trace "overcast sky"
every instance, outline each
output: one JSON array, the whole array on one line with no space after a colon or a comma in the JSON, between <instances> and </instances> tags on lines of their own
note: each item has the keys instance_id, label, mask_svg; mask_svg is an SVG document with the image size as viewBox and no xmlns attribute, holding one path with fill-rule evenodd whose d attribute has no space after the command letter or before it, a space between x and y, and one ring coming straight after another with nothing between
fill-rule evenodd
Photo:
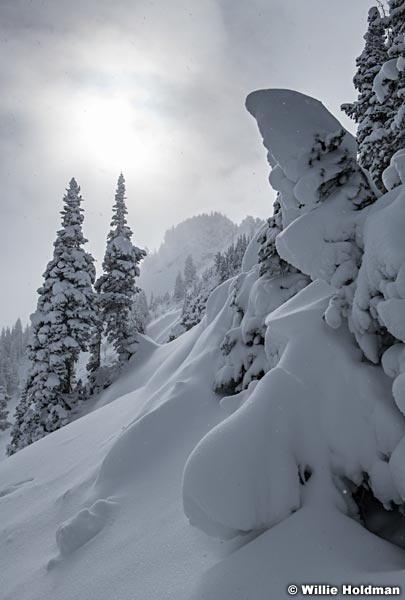
<instances>
[{"instance_id":1,"label":"overcast sky","mask_svg":"<svg viewBox=\"0 0 405 600\"><path fill-rule=\"evenodd\" d=\"M264 150L254 122L244 108L245 96L252 90L267 87L290 87L320 98L338 117L340 103L354 98L352 82L355 58L362 49L369 0L0 0L0 217L1 221L0 252L1 285L0 296L0 326L10 324L20 315L25 322L36 306L36 289L41 283L41 275L51 255L65 187L73 175L81 186L85 204L85 233L89 240L88 248L100 262L108 229L116 182L121 169L126 177L129 215L135 242L151 249L160 245L165 229L196 213L218 210L239 221L248 213L263 217L270 215L273 196L267 182L268 171Z\"/></svg>"}]
</instances>

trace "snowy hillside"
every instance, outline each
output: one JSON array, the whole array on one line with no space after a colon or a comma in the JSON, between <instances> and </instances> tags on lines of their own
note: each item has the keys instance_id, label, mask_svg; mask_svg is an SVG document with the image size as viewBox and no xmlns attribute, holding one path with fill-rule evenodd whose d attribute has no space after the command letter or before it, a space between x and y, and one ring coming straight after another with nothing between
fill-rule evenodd
<instances>
[{"instance_id":1,"label":"snowy hillside","mask_svg":"<svg viewBox=\"0 0 405 600\"><path fill-rule=\"evenodd\" d=\"M181 314L181 310L173 308L167 312L153 320L148 324L147 329L148 336L155 341L160 344L165 343L168 339L173 326L177 323L179 318Z\"/></svg>"},{"instance_id":2,"label":"snowy hillside","mask_svg":"<svg viewBox=\"0 0 405 600\"><path fill-rule=\"evenodd\" d=\"M210 538L189 525L184 515L181 498L182 473L187 457L199 440L242 402L236 398L220 404L210 385L218 360L218 343L229 325L226 303L228 285L224 285L210 301L209 319L171 344L159 346L145 338L128 373L108 390L99 402L100 408L3 462L0 468L2 486L0 491L3 534L1 538L2 586L5 600L57 597L61 600L84 598L106 600L110 598L227 599L284 597L286 582L318 578L319 571L332 582L343 580L393 582L392 571L399 571L403 563L403 553L369 533L342 513L337 491L331 485L318 499L316 492L323 479L305 495L305 508L277 527L255 539L256 535L237 537L233 542ZM274 319L287 337L289 331L280 325L294 318L306 323L302 336L317 322L323 331L314 335L331 335L319 316L329 290L316 285L297 306L298 301ZM225 481L239 472L261 477L263 471L256 465L254 471L248 468L253 456L246 446L240 447L240 436L233 443L224 431L223 441L233 466ZM235 507L224 497L231 518L242 505L248 509L252 500L239 494ZM208 471L192 486L215 490L207 479ZM309 395L302 408L312 414ZM239 489L249 491L246 481L239 480ZM330 363L330 356L323 356L322 365ZM261 445L257 439L250 449L259 449ZM260 413L263 424L272 420ZM316 423L311 423L309 432L312 437ZM186 470L186 486L191 485Z\"/></svg>"},{"instance_id":3,"label":"snowy hillside","mask_svg":"<svg viewBox=\"0 0 405 600\"><path fill-rule=\"evenodd\" d=\"M185 259L188 255L192 256L199 273L211 265L217 252L226 250L238 236L244 234L251 238L259 227L263 224L262 220L247 216L238 226L224 215L216 213L198 215L184 221L168 230L165 235L164 240L158 251L149 254L143 262L139 282L140 286L145 290L148 296L153 292L154 295L162 295L167 292L172 293L174 288L177 274L183 271Z\"/></svg>"},{"instance_id":4,"label":"snowy hillside","mask_svg":"<svg viewBox=\"0 0 405 600\"><path fill-rule=\"evenodd\" d=\"M52 598L58 588L58 599L77 598L146 597L188 598L201 573L201 567L209 568L224 555L225 547L220 541L213 541L189 526L182 510L181 495L182 472L187 456L203 434L221 418L220 407L210 388L220 338L227 326L217 318L206 333L200 326L168 345L158 346L146 338L140 345L138 356L126 375L101 397L99 404L104 406L2 463L0 492L3 533L1 540L2 588L6 598ZM26 563L22 574L18 565L21 559ZM218 301L224 303L224 290Z\"/></svg>"},{"instance_id":5,"label":"snowy hillside","mask_svg":"<svg viewBox=\"0 0 405 600\"><path fill-rule=\"evenodd\" d=\"M243 262L243 273L217 287L209 298L205 317L199 324L170 343L161 345L144 335L122 377L88 405L86 415L0 463L2 533L0 544L2 594L6 600L78 599L266 600L288 598L287 585L317 582L405 586L405 519L401 512L405 502L403 368L403 331L400 318L403 300L403 226L405 215L402 185L380 198L356 162L356 143L319 101L289 90L264 90L250 94L246 106L259 125L272 169L270 181L278 193L274 217L269 220L267 233L251 241ZM158 340L173 314L149 326ZM384 275L381 288L374 279L378 271ZM403 178L400 160L392 165ZM382 235L381 218L388 226Z\"/></svg>"}]
</instances>

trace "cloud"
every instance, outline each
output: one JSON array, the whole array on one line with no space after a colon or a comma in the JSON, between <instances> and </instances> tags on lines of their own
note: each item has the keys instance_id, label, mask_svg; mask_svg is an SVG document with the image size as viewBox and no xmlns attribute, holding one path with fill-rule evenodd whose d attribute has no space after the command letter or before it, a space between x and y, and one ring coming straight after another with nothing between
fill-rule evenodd
<instances>
[{"instance_id":1,"label":"cloud","mask_svg":"<svg viewBox=\"0 0 405 600\"><path fill-rule=\"evenodd\" d=\"M170 0L75 0L68 2L49 0L2 0L0 7L0 163L2 235L0 239L0 251L3 282L9 291L0 301L1 322L6 323L35 309L35 289L41 282L41 274L51 254L64 189L73 174L82 186L86 212L85 230L96 258L102 258L118 170L122 168L127 180L130 223L134 229L136 242L152 248L158 245L166 229L182 219L202 211L220 210L237 220L249 212L263 217L270 213L273 196L267 182L268 169L256 126L243 107L246 94L259 87L286 86L326 98L326 104L336 112L340 103L353 97L351 82L354 60L361 48L369 0L326 3L322 0L253 0L247 3L230 0Z\"/></svg>"}]
</instances>

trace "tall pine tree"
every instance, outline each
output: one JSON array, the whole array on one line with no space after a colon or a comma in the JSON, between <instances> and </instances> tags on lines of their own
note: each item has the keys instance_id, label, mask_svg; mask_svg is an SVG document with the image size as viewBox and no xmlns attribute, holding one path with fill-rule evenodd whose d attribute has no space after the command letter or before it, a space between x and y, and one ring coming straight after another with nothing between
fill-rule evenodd
<instances>
[{"instance_id":1,"label":"tall pine tree","mask_svg":"<svg viewBox=\"0 0 405 600\"><path fill-rule=\"evenodd\" d=\"M179 270L176 278L175 283L173 295L174 299L176 302L180 302L184 300L185 292L185 285L181 274Z\"/></svg>"},{"instance_id":2,"label":"tall pine tree","mask_svg":"<svg viewBox=\"0 0 405 600\"><path fill-rule=\"evenodd\" d=\"M187 290L191 288L195 282L197 277L197 272L196 267L193 260L192 255L188 255L185 261L184 272L184 281L185 289Z\"/></svg>"},{"instance_id":3,"label":"tall pine tree","mask_svg":"<svg viewBox=\"0 0 405 600\"><path fill-rule=\"evenodd\" d=\"M397 72L397 77L393 79L391 86L390 102L393 102L393 111L391 125L391 130L393 137L392 154L405 148L405 0L389 0L389 7L390 10L388 20L389 33L388 42L388 56L390 61L396 61L395 65Z\"/></svg>"},{"instance_id":4,"label":"tall pine tree","mask_svg":"<svg viewBox=\"0 0 405 600\"><path fill-rule=\"evenodd\" d=\"M389 13L384 22L387 32L387 57L374 80L373 88L379 102L383 107L386 116L380 143L381 148L379 156L382 162L382 167L386 168L382 177L385 188L389 190L401 184L405 177L402 166L402 159L397 160L396 154L404 154L405 150L405 0L388 0Z\"/></svg>"},{"instance_id":5,"label":"tall pine tree","mask_svg":"<svg viewBox=\"0 0 405 600\"><path fill-rule=\"evenodd\" d=\"M358 124L357 138L359 146L359 162L362 167L368 170L374 183L380 191L385 191L384 185L382 181L382 173L389 163L389 157L386 151L386 147L390 142L390 134L385 125L390 113L389 102L379 103L373 85L374 80L388 56L385 41L385 31L384 22L377 8L373 7L369 10L368 19L368 30L364 36L365 44L363 52L356 60L357 72L353 80L355 87L358 92L358 98L354 103L342 105L342 109Z\"/></svg>"},{"instance_id":6,"label":"tall pine tree","mask_svg":"<svg viewBox=\"0 0 405 600\"><path fill-rule=\"evenodd\" d=\"M10 423L7 419L9 411L8 412L7 404L10 399L4 387L0 387L0 432L5 430L12 425Z\"/></svg>"},{"instance_id":7,"label":"tall pine tree","mask_svg":"<svg viewBox=\"0 0 405 600\"><path fill-rule=\"evenodd\" d=\"M43 285L38 291L39 296L37 309L32 318L32 333L28 355L30 366L24 391L17 412L8 453L11 454L66 424L69 420L71 411L75 404L74 388L75 384L75 366L81 351L87 351L90 332L96 320L96 313L94 307L94 293L92 285L95 279L94 258L84 250L85 239L82 230L83 217L82 200L78 184L72 179L63 200L62 227L57 233L52 260L48 264L45 272Z\"/></svg>"},{"instance_id":8,"label":"tall pine tree","mask_svg":"<svg viewBox=\"0 0 405 600\"><path fill-rule=\"evenodd\" d=\"M107 240L107 245L103 265L104 274L97 280L95 288L98 293L102 321L104 325L104 332L109 342L112 343L117 353L121 364L127 361L135 351L136 335L131 318L134 295L140 291L135 282L139 274L139 263L146 255L145 251L135 246L131 240L133 234L127 223L126 214L127 216L125 180L121 172L118 182L110 231Z\"/></svg>"}]
</instances>

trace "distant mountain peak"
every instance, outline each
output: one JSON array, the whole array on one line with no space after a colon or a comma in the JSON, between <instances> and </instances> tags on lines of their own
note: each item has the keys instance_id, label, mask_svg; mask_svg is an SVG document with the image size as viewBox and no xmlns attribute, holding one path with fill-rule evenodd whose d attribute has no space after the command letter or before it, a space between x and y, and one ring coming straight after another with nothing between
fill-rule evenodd
<instances>
[{"instance_id":1,"label":"distant mountain peak","mask_svg":"<svg viewBox=\"0 0 405 600\"><path fill-rule=\"evenodd\" d=\"M239 225L235 223L225 215L216 211L208 213L202 213L188 218L167 230L164 236L164 240L158 250L148 255L142 265L139 283L148 295L152 292L160 295L166 292L172 292L177 274L184 269L184 262L188 255L192 255L196 268L200 271L209 266L217 252L225 250L241 234L252 236L263 223L261 219L247 215Z\"/></svg>"}]
</instances>

